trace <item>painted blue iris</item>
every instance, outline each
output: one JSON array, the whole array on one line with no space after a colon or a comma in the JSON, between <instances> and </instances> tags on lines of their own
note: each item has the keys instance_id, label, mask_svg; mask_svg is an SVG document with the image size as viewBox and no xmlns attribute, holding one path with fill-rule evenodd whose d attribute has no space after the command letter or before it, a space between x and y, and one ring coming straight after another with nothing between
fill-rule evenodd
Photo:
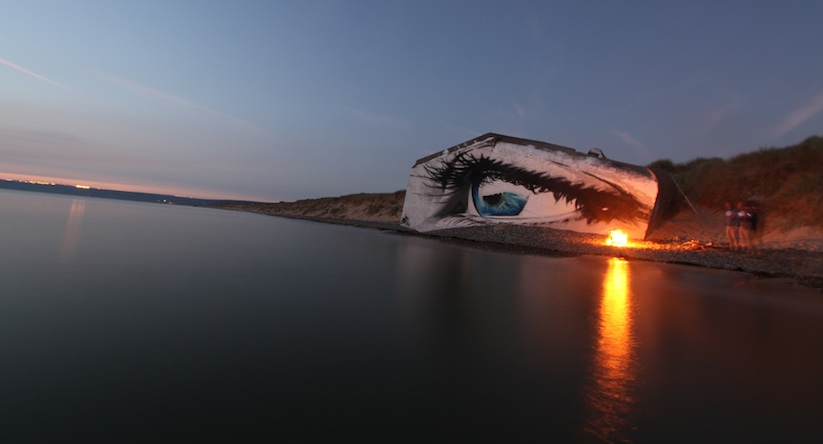
<instances>
[{"instance_id":1,"label":"painted blue iris","mask_svg":"<svg viewBox=\"0 0 823 444\"><path fill-rule=\"evenodd\" d=\"M475 208L480 216L516 216L522 211L526 204L528 197L517 193L507 191L505 192L486 195L481 196L479 190L479 184L475 184L472 188L472 196Z\"/></svg>"},{"instance_id":2,"label":"painted blue iris","mask_svg":"<svg viewBox=\"0 0 823 444\"><path fill-rule=\"evenodd\" d=\"M560 174L552 175L547 172L534 170L481 155L462 153L438 165L426 165L425 169L432 182L431 187L442 190L448 198L434 215L438 217L454 217L469 212L468 206L473 206L480 217L497 216L518 216L523 210L530 194L552 193L555 201L573 204L578 218L589 222L608 222L615 219L628 222L647 220L649 216L643 205L635 196L603 178L590 174L592 184L582 183ZM541 209L537 207L531 214L540 213ZM506 188L503 183L511 184L514 188Z\"/></svg>"}]
</instances>

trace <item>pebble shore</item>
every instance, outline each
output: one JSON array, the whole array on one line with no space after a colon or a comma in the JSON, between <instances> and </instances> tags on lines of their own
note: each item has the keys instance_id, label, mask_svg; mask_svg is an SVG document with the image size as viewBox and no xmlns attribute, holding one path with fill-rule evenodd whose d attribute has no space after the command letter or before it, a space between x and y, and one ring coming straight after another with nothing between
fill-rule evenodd
<instances>
[{"instance_id":1,"label":"pebble shore","mask_svg":"<svg viewBox=\"0 0 823 444\"><path fill-rule=\"evenodd\" d=\"M733 251L727 248L701 244L697 242L676 240L647 242L635 242L629 247L617 247L606 245L604 236L533 226L503 224L457 228L419 233L394 223L302 217L308 220L392 231L409 235L437 238L449 242L455 242L478 248L516 253L557 256L562 255L592 255L617 256L632 260L641 260L681 264L749 273L760 278L786 278L792 283L823 291L823 252L792 249L762 249L756 253Z\"/></svg>"}]
</instances>

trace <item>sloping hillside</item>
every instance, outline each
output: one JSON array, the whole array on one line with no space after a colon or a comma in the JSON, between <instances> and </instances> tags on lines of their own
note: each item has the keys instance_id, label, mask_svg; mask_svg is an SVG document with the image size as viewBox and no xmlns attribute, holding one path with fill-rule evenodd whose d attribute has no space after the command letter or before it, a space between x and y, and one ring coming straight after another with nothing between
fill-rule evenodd
<instances>
[{"instance_id":1,"label":"sloping hillside","mask_svg":"<svg viewBox=\"0 0 823 444\"><path fill-rule=\"evenodd\" d=\"M801 241L820 243L823 234L823 137L813 136L796 145L783 148L767 148L733 157L727 160L718 158L698 159L677 165L668 160L659 160L650 165L666 170L670 173L699 213L695 215L684 200L679 211L654 234L654 238L674 238L699 239L706 241L724 241L721 211L724 201L745 201L757 205L764 222L760 234L775 246L791 247ZM251 204L239 203L219 205L224 208L295 217L388 223L400 223L405 193L401 190L393 193L359 194L288 202Z\"/></svg>"},{"instance_id":2,"label":"sloping hillside","mask_svg":"<svg viewBox=\"0 0 823 444\"><path fill-rule=\"evenodd\" d=\"M240 203L219 205L219 207L275 215L321 219L328 219L396 223L400 221L406 192L402 190L392 193L367 194L363 193L343 196L300 200L293 202L265 203L254 204Z\"/></svg>"},{"instance_id":3,"label":"sloping hillside","mask_svg":"<svg viewBox=\"0 0 823 444\"><path fill-rule=\"evenodd\" d=\"M663 169L669 172L694 205L720 211L725 201L736 202L741 201L756 205L761 212L772 220L775 228L785 231L807 226L823 228L823 136L813 136L796 145L783 148L766 148L736 156L726 160L718 158L699 158L686 163L675 164L668 160L659 160L649 165Z\"/></svg>"}]
</instances>

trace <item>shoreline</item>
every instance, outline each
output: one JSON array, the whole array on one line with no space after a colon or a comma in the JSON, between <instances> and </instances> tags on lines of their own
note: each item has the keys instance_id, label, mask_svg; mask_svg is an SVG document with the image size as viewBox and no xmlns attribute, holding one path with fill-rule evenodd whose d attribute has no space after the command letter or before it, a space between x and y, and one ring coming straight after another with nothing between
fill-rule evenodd
<instances>
[{"instance_id":1,"label":"shoreline","mask_svg":"<svg viewBox=\"0 0 823 444\"><path fill-rule=\"evenodd\" d=\"M823 292L823 252L786 248L763 248L756 254L732 251L726 248L702 244L694 240L684 241L674 239L634 242L630 247L617 247L605 245L603 236L535 226L500 224L446 229L422 233L406 228L395 222L329 218L301 215L275 214L265 211L255 211L251 209L227 208L234 210L295 219L380 230L456 243L485 250L559 257L568 257L584 255L613 256L633 260L641 260L747 273L756 278L787 279L793 284L811 288Z\"/></svg>"}]
</instances>

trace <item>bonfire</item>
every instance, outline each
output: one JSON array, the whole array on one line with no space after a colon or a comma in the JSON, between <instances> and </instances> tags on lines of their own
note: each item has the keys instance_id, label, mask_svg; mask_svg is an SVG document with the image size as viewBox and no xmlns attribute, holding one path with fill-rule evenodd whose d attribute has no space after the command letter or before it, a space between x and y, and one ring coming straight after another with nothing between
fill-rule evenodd
<instances>
[{"instance_id":1,"label":"bonfire","mask_svg":"<svg viewBox=\"0 0 823 444\"><path fill-rule=\"evenodd\" d=\"M621 230L611 230L609 235L605 241L606 245L618 247L624 247L628 245L628 235Z\"/></svg>"}]
</instances>

